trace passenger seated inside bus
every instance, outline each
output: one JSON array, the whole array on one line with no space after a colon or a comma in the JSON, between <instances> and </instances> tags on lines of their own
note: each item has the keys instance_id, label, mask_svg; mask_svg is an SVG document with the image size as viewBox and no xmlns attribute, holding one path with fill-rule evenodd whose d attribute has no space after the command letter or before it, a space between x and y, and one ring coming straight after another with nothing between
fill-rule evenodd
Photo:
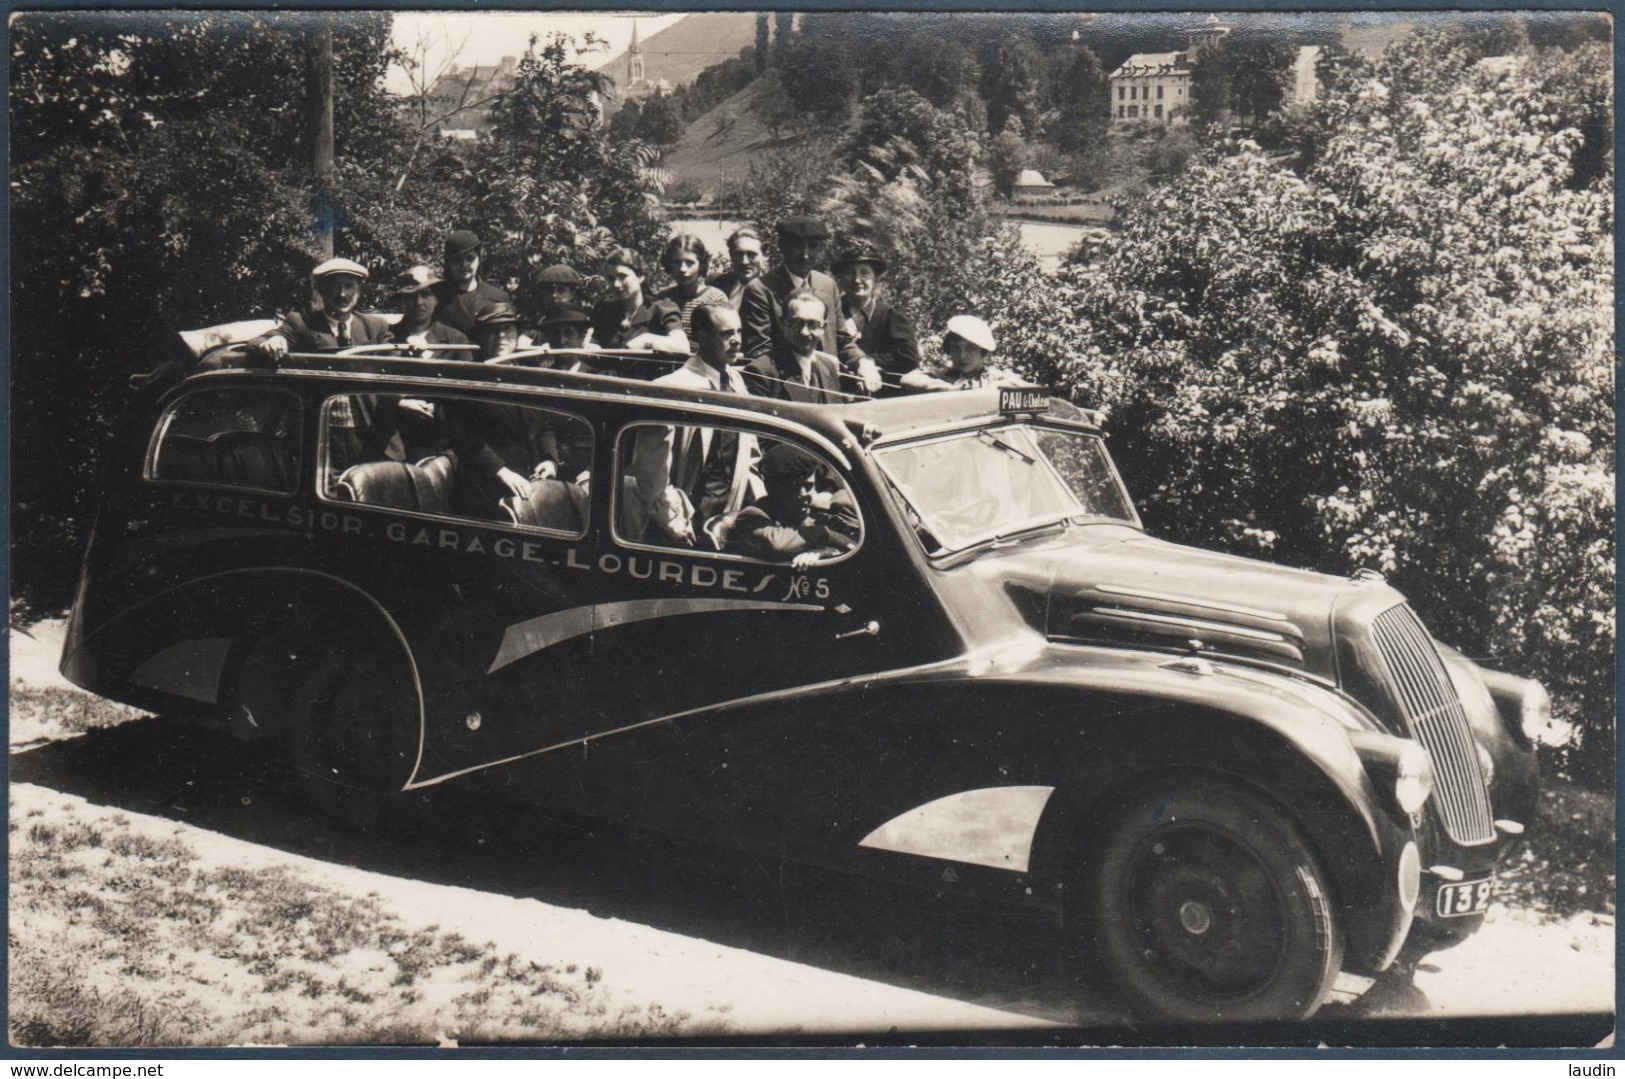
<instances>
[{"instance_id":1,"label":"passenger seated inside bus","mask_svg":"<svg viewBox=\"0 0 1625 1079\"><path fill-rule=\"evenodd\" d=\"M856 547L861 525L848 490L829 481L817 459L789 443L774 443L763 453L758 468L765 494L738 512L714 518L705 528L719 550L802 567L835 557Z\"/></svg>"}]
</instances>

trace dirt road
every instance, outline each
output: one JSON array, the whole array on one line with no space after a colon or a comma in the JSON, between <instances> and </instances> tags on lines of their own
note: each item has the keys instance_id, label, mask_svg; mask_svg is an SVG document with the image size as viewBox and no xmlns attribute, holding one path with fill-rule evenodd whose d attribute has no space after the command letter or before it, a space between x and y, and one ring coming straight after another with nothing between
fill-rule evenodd
<instances>
[{"instance_id":1,"label":"dirt road","mask_svg":"<svg viewBox=\"0 0 1625 1079\"><path fill-rule=\"evenodd\" d=\"M279 763L210 734L144 718L69 735L36 709L20 711L10 735L14 890L19 849L87 874L84 903L96 904L118 881L94 879L94 860L61 849L65 823L99 837L96 856L117 836L184 849L189 882L204 881L216 906L229 873L274 874L279 890L295 882L323 900L429 940L458 939L442 969L402 980L393 937L357 936L316 965L286 962L257 982L219 932L178 936L181 957L144 981L120 972L117 948L94 976L139 984L153 1001L232 1000L220 1014L240 1024L268 1013L286 1017L279 1040L360 1040L389 1028L372 1009L412 1017L403 1029L459 1036L499 961L546 964L554 987L592 1022L549 1013L546 1036L819 1036L872 1041L890 1031L952 1031L976 1039L1077 1043L1090 1032L1132 1030L1111 989L1055 930L1040 920L739 854L541 818L446 794L432 813L356 835L313 820ZM1426 958L1412 976L1373 984L1347 975L1315 1023L1349 1044L1372 1018L1497 1016L1611 1011L1614 991L1612 917L1583 911L1560 919L1541 909L1500 907L1468 944ZM60 939L62 948L94 950L95 925L13 903L11 932L28 943ZM13 683L56 689L50 624L34 639L13 640ZM314 985L350 991L341 1007L291 1006ZM523 1037L526 1012L518 1009L496 1036ZM208 915L215 928L232 925L227 910Z\"/></svg>"}]
</instances>

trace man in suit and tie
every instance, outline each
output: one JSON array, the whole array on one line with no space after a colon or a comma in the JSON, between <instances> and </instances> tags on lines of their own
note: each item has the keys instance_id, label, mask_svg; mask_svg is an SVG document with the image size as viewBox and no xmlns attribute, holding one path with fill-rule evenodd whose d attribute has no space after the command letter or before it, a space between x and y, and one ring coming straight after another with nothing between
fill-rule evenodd
<instances>
[{"instance_id":1,"label":"man in suit and tie","mask_svg":"<svg viewBox=\"0 0 1625 1079\"><path fill-rule=\"evenodd\" d=\"M262 358L274 360L291 351L311 351L390 341L390 326L382 317L357 313L362 284L369 276L365 267L349 259L335 258L321 263L312 270L311 279L320 303L305 311L289 313L278 327L251 343L250 348Z\"/></svg>"},{"instance_id":2,"label":"man in suit and tie","mask_svg":"<svg viewBox=\"0 0 1625 1079\"><path fill-rule=\"evenodd\" d=\"M795 292L809 292L825 304L826 314L839 311L839 291L833 278L813 268L822 260L830 234L823 222L815 216L801 215L782 220L775 226L783 264L746 285L739 303L745 359L750 362L767 356L783 364L793 352L785 328L785 304ZM837 319L827 318L821 338L821 350L838 358L843 373L851 377L863 392L875 393L881 386L879 367L858 351L853 341L839 339Z\"/></svg>"},{"instance_id":3,"label":"man in suit and tie","mask_svg":"<svg viewBox=\"0 0 1625 1079\"><path fill-rule=\"evenodd\" d=\"M731 267L729 271L711 279L709 283L727 295L732 306L738 311L746 286L761 275L764 268L764 260L761 237L753 226L744 225L735 230L727 239Z\"/></svg>"},{"instance_id":4,"label":"man in suit and tie","mask_svg":"<svg viewBox=\"0 0 1625 1079\"><path fill-rule=\"evenodd\" d=\"M755 359L746 366L745 377L753 395L792 401L825 404L845 399L840 390L840 370L836 357L818 348L825 336L828 322L828 313L823 301L810 292L798 292L790 297L785 306L784 325L791 353L783 359L772 353Z\"/></svg>"},{"instance_id":5,"label":"man in suit and tie","mask_svg":"<svg viewBox=\"0 0 1625 1079\"><path fill-rule=\"evenodd\" d=\"M625 534L658 543L695 546L700 528L712 517L739 509L748 490L754 440L748 435L705 427L646 427L638 433L624 486L621 525ZM695 351L684 367L653 380L654 385L715 392L749 394L741 376L728 368L741 357L740 318L731 307L712 304L698 306L691 315Z\"/></svg>"}]
</instances>

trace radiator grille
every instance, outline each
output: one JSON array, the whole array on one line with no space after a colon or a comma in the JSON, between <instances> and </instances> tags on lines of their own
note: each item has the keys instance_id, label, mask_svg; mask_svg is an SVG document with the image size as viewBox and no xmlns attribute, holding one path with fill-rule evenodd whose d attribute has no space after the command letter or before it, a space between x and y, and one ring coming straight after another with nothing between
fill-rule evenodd
<instances>
[{"instance_id":1,"label":"radiator grille","mask_svg":"<svg viewBox=\"0 0 1625 1079\"><path fill-rule=\"evenodd\" d=\"M1463 708L1428 632L1407 605L1398 605L1380 614L1373 624L1373 637L1413 736L1432 756L1437 776L1435 803L1448 836L1459 845L1474 845L1489 842L1495 837L1486 788Z\"/></svg>"}]
</instances>

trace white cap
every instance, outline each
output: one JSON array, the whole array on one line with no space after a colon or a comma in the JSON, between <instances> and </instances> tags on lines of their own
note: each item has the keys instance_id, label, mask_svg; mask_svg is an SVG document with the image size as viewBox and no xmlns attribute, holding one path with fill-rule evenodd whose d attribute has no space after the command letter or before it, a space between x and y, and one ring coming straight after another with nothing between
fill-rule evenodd
<instances>
[{"instance_id":1,"label":"white cap","mask_svg":"<svg viewBox=\"0 0 1625 1079\"><path fill-rule=\"evenodd\" d=\"M949 319L946 325L946 334L956 335L976 346L990 353L996 350L996 341L991 329L985 321L975 316L967 315L958 315Z\"/></svg>"},{"instance_id":2,"label":"white cap","mask_svg":"<svg viewBox=\"0 0 1625 1079\"><path fill-rule=\"evenodd\" d=\"M341 275L349 275L365 280L369 277L367 269L359 263L343 258L332 258L318 265L311 271L311 278L317 280L327 277Z\"/></svg>"}]
</instances>

